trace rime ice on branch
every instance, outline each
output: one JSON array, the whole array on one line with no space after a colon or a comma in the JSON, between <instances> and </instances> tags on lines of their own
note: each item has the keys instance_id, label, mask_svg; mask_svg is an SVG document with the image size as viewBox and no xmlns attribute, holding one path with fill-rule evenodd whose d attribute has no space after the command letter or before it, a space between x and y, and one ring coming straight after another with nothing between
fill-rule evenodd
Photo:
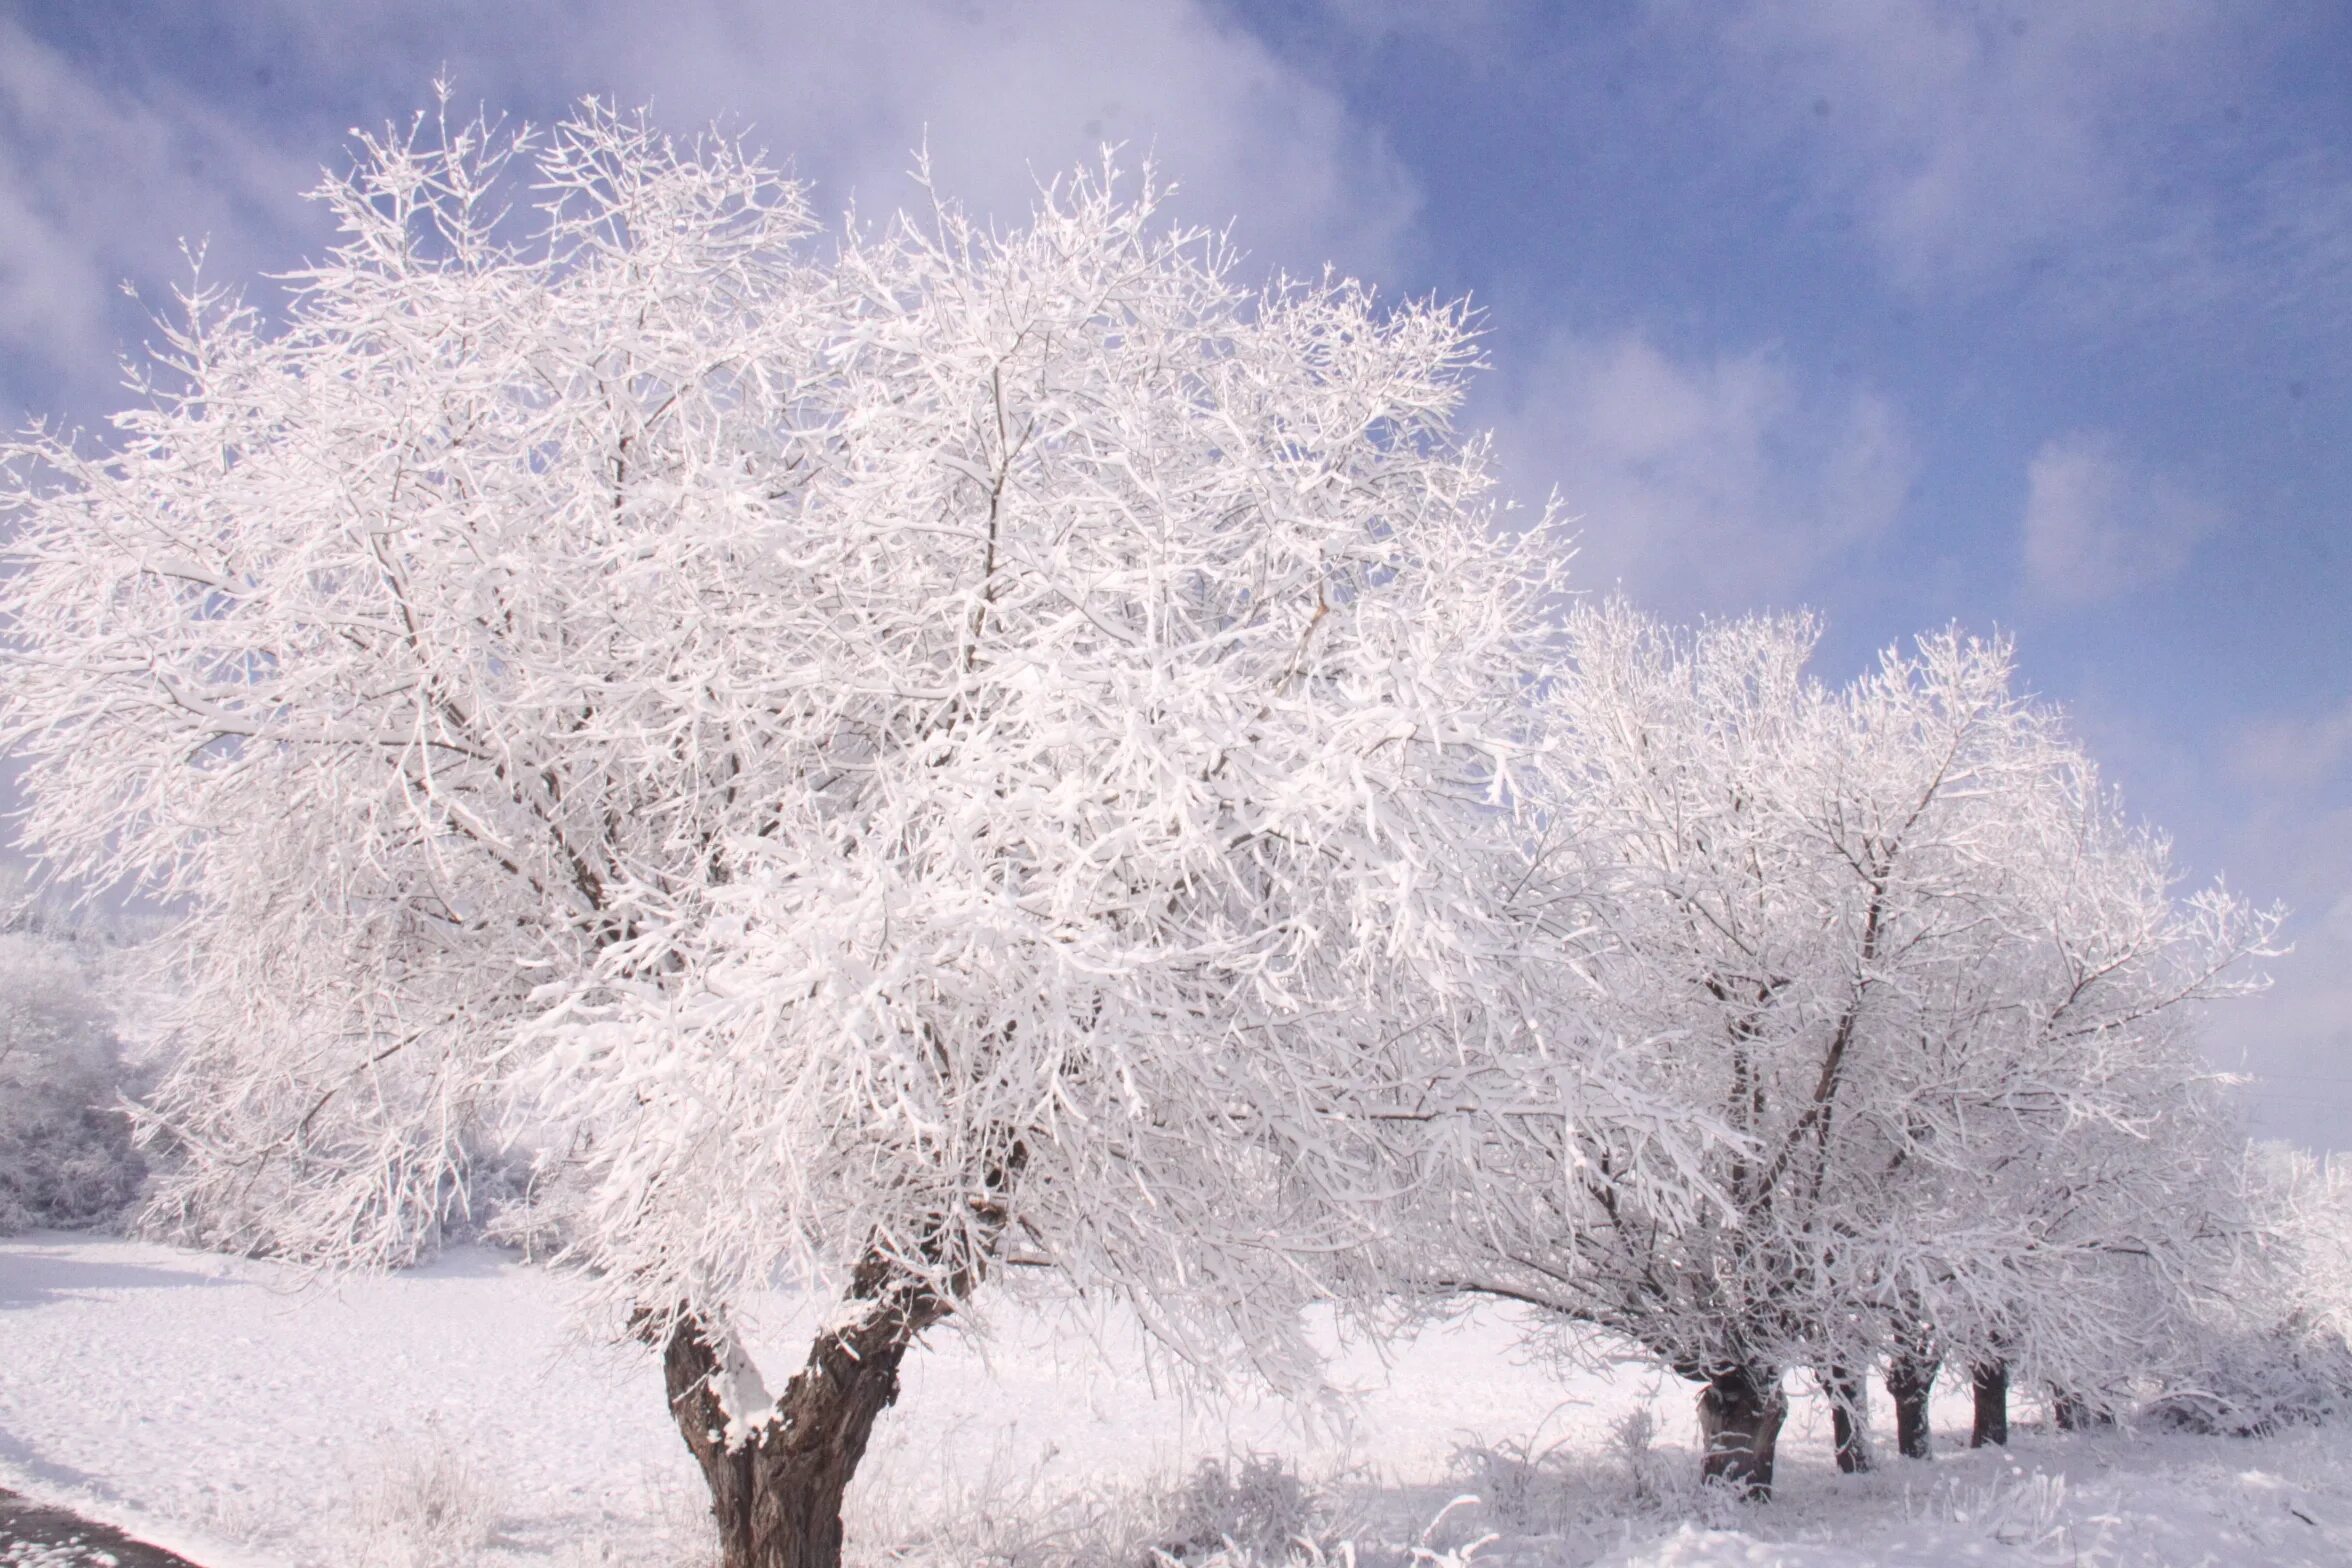
<instances>
[{"instance_id":1,"label":"rime ice on branch","mask_svg":"<svg viewBox=\"0 0 2352 1568\"><path fill-rule=\"evenodd\" d=\"M1153 185L1087 173L1045 189L1026 228L986 231L951 206L817 241L802 193L721 137L682 146L593 104L543 136L422 116L320 189L342 232L275 325L219 290L193 292L111 445L34 437L8 453L5 742L26 760L30 844L69 875L136 878L185 907L181 1064L148 1114L179 1158L161 1201L214 1241L363 1263L412 1257L466 1191L470 1150L495 1127L522 1128L570 1217L572 1254L663 1355L681 1427L710 1479L731 1565L832 1562L843 1486L915 1334L956 1311L1014 1249L1132 1301L1181 1354L1296 1366L1295 1307L1347 1275L1391 1195L1364 1130L1450 1099L1443 1082L1526 1026L1527 972L1561 959L1489 895L1515 878L1558 558L1546 530L1497 526L1485 445L1450 427L1474 353L1464 313L1328 280L1244 291L1219 237L1164 224ZM805 1368L771 1400L733 1330L736 1303L781 1273L842 1295Z\"/></svg>"}]
</instances>

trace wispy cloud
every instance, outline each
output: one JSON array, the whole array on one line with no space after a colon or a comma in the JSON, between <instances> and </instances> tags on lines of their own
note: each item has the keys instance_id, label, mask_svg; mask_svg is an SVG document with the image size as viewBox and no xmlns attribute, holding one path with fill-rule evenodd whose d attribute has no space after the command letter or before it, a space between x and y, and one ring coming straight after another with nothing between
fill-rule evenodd
<instances>
[{"instance_id":1,"label":"wispy cloud","mask_svg":"<svg viewBox=\"0 0 2352 1568\"><path fill-rule=\"evenodd\" d=\"M1726 30L1727 41L1754 66L1793 86L1812 87L1801 107L1821 125L1816 141L1828 173L1849 183L1873 236L1901 280L1925 289L1969 282L2110 219L2131 194L2113 131L2152 95L2183 86L2200 40L2220 20L2212 7L2176 0L2122 6L2087 0L2028 5L1957 5L1935 0L1866 0L1865 4L1756 0Z\"/></svg>"},{"instance_id":2,"label":"wispy cloud","mask_svg":"<svg viewBox=\"0 0 2352 1568\"><path fill-rule=\"evenodd\" d=\"M271 257L267 239L298 216L300 191L314 180L318 161L291 154L262 131L169 88L136 96L106 85L11 18L0 17L0 245L0 353L38 363L39 372L15 379L87 391L113 382L112 297L127 279L149 286L185 278L179 241L208 242L220 269L238 275Z\"/></svg>"},{"instance_id":3,"label":"wispy cloud","mask_svg":"<svg viewBox=\"0 0 2352 1568\"><path fill-rule=\"evenodd\" d=\"M151 288L178 277L177 239L210 235L219 275L240 278L296 260L317 226L298 199L323 164L341 163L344 127L414 110L445 71L462 99L544 120L582 92L653 106L657 118L681 135L719 119L817 183L818 210L882 213L919 197L905 175L927 141L941 191L1008 221L1026 215L1037 185L1117 143L1129 168L1151 156L1178 182L1177 215L1234 229L1258 272L1337 265L1365 276L1393 275L1410 246L1418 192L1379 131L1205 0L1042 0L1014 7L920 0L890 6L683 0L653 22L643 6L622 0L518 0L494 7L319 7L302 0L258 0L222 18L213 77L276 80L279 93L200 93L174 81L168 50L141 60L135 94L17 22L0 22L0 352L59 366L111 380L110 290L125 276Z\"/></svg>"},{"instance_id":4,"label":"wispy cloud","mask_svg":"<svg viewBox=\"0 0 2352 1568\"><path fill-rule=\"evenodd\" d=\"M1640 334L1603 339L1559 337L1513 382L1499 420L1502 451L1521 492L1557 489L1569 512L1581 518L1580 579L1591 586L1621 583L1669 613L1718 612L1804 596L1819 589L1824 571L1883 533L1903 507L1918 467L1913 441L1901 413L1869 388L1808 386L1770 350L1677 359Z\"/></svg>"},{"instance_id":5,"label":"wispy cloud","mask_svg":"<svg viewBox=\"0 0 2352 1568\"><path fill-rule=\"evenodd\" d=\"M2323 1149L2347 1147L2343 1081L2352 1065L2352 797L2352 778L2346 777L2345 716L2337 713L2300 725L2283 723L2239 752L2240 777L2250 785L2246 812L2231 838L2233 883L2283 897L2297 912L2286 931L2293 949L2267 965L2274 985L2260 997L2216 1012L2213 1023L2216 1054L2227 1066L2242 1063L2258 1077L2254 1090L2258 1125ZM2301 758L2275 749L2299 741L2313 749Z\"/></svg>"},{"instance_id":6,"label":"wispy cloud","mask_svg":"<svg viewBox=\"0 0 2352 1568\"><path fill-rule=\"evenodd\" d=\"M2312 792L2352 770L2352 702L2314 715L2268 715L2245 722L2230 756L2232 771L2240 782L2258 790L2293 795Z\"/></svg>"},{"instance_id":7,"label":"wispy cloud","mask_svg":"<svg viewBox=\"0 0 2352 1568\"><path fill-rule=\"evenodd\" d=\"M582 76L616 81L629 96L648 95L669 114L733 113L756 124L761 138L830 185L834 202L854 191L863 207L885 209L906 200L910 150L926 135L943 185L968 201L1014 218L1028 209L1034 181L1091 158L1104 143L1124 143L1129 162L1153 155L1181 182L1183 209L1210 223L1244 215L1241 242L1266 261L1313 269L1328 261L1374 275L1396 266L1417 203L1412 184L1378 132L1355 119L1335 92L1292 69L1248 32L1197 0L1144 0L1112 7L1072 0L993 8L921 0L909 5L691 6L649 34L636 7L597 6L593 23L573 31Z\"/></svg>"},{"instance_id":8,"label":"wispy cloud","mask_svg":"<svg viewBox=\"0 0 2352 1568\"><path fill-rule=\"evenodd\" d=\"M2022 558L2029 588L2048 599L2083 604L2115 597L2166 581L2185 567L2199 543L2222 527L2226 513L2165 475L2130 464L2111 438L2096 434L2076 434L2044 443L2029 464Z\"/></svg>"},{"instance_id":9,"label":"wispy cloud","mask_svg":"<svg viewBox=\"0 0 2352 1568\"><path fill-rule=\"evenodd\" d=\"M2257 127L2267 51L2289 46L2296 26L2248 28L2236 8L2200 0L1988 0L1747 0L1736 5L1653 0L1652 15L1721 64L1727 80L1710 101L1798 169L1815 202L1852 216L1896 287L1925 298L2030 281L2045 287L2083 323L2112 326L2223 299L2262 309L2285 286L2302 305L2346 315L2323 291L2352 267L2341 216L2352 207L2352 170L2312 152L2290 127Z\"/></svg>"}]
</instances>

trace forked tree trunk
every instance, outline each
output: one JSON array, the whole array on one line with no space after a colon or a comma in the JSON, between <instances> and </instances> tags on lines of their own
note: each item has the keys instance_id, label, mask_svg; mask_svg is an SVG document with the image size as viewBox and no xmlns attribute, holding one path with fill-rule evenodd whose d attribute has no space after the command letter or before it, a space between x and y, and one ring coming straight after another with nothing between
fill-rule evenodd
<instances>
[{"instance_id":1,"label":"forked tree trunk","mask_svg":"<svg viewBox=\"0 0 2352 1568\"><path fill-rule=\"evenodd\" d=\"M665 1372L674 1418L708 1482L725 1568L839 1568L843 1543L842 1501L878 1417L897 1397L901 1359L917 1334L946 1315L948 1307L897 1264L870 1253L853 1275L849 1300L867 1304L862 1317L818 1337L803 1368L786 1386L772 1419L728 1446L728 1416L712 1386L721 1365L695 1319L680 1321L665 1347Z\"/></svg>"},{"instance_id":2,"label":"forked tree trunk","mask_svg":"<svg viewBox=\"0 0 2352 1568\"><path fill-rule=\"evenodd\" d=\"M1933 1359L1913 1359L1899 1355L1890 1362L1886 1377L1889 1393L1895 1407L1898 1451L1904 1458L1925 1460L1930 1457L1929 1400L1940 1365Z\"/></svg>"},{"instance_id":3,"label":"forked tree trunk","mask_svg":"<svg viewBox=\"0 0 2352 1568\"><path fill-rule=\"evenodd\" d=\"M2009 1438L2008 1413L2009 1373L2006 1362L1994 1362L1972 1368L1972 1382L1974 1407L1970 1447L2006 1446Z\"/></svg>"},{"instance_id":4,"label":"forked tree trunk","mask_svg":"<svg viewBox=\"0 0 2352 1568\"><path fill-rule=\"evenodd\" d=\"M1822 1374L1823 1387L1831 1409L1836 1460L1839 1470L1847 1474L1865 1473L1871 1469L1868 1435L1867 1388L1865 1380L1850 1368L1834 1367Z\"/></svg>"},{"instance_id":5,"label":"forked tree trunk","mask_svg":"<svg viewBox=\"0 0 2352 1568\"><path fill-rule=\"evenodd\" d=\"M1777 1374L1761 1374L1747 1367L1720 1369L1710 1376L1698 1399L1699 1423L1703 1442L1702 1479L1729 1484L1741 1497L1766 1502L1771 1494L1777 1438L1787 1410Z\"/></svg>"}]
</instances>

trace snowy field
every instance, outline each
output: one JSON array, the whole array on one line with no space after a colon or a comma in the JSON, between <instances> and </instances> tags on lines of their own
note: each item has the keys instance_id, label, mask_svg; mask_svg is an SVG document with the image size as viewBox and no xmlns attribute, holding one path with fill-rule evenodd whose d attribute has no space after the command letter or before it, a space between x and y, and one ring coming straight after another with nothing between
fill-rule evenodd
<instances>
[{"instance_id":1,"label":"snowy field","mask_svg":"<svg viewBox=\"0 0 2352 1568\"><path fill-rule=\"evenodd\" d=\"M1823 1410L1800 1399L1783 1441L1780 1499L1745 1508L1693 1494L1689 1389L1635 1368L1562 1374L1516 1357L1510 1314L1486 1310L1381 1357L1354 1346L1336 1364L1355 1394L1342 1412L1308 1424L1269 1403L1188 1401L1117 1333L1081 1337L1045 1302L1000 1303L987 1348L950 1333L918 1353L851 1502L852 1557L871 1563L1056 1563L1200 1504L1199 1464L1276 1453L1304 1479L1330 1560L1359 1562L1461 1561L1493 1568L1575 1564L1845 1568L1865 1564L2341 1564L2352 1561L2352 1443L2340 1429L2252 1441L2121 1434L2062 1438L2027 1429L2010 1455L1967 1453L1962 1403L1939 1409L1939 1460L1846 1479L1830 1466ZM116 1239L50 1233L0 1242L0 1485L129 1527L215 1567L425 1562L437 1539L446 1562L681 1567L698 1562L699 1481L667 1419L649 1356L588 1342L558 1280L492 1252L460 1249L421 1271L317 1287L278 1267ZM1646 1459L1623 1441L1629 1413L1653 1409L1658 1432ZM1482 1492L1426 1530L1449 1498Z\"/></svg>"}]
</instances>

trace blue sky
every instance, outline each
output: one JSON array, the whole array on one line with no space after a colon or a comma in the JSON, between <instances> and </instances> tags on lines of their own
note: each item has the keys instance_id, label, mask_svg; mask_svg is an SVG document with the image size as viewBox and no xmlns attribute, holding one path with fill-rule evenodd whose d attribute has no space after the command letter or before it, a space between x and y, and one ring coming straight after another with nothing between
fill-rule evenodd
<instances>
[{"instance_id":1,"label":"blue sky","mask_svg":"<svg viewBox=\"0 0 2352 1568\"><path fill-rule=\"evenodd\" d=\"M723 116L817 183L819 208L900 202L911 148L927 136L943 183L977 205L1017 214L1032 181L1110 140L1158 157L1188 217L1228 221L1261 269L1340 267L1401 293L1470 294L1488 310L1490 359L1471 417L1496 429L1513 489L1534 501L1554 488L1583 522L1582 576L1675 617L1810 604L1830 619L1825 674L1848 673L1882 643L1946 621L2015 633L2030 686L2068 708L2134 809L2173 830L2184 867L2295 907L2273 993L2215 1020L2216 1055L2253 1073L2259 1128L2326 1147L2352 1147L2352 98L2352 10L2323 0L2046 0L2040 4L1809 0L1284 0L768 3L507 0L504 4L0 0L0 413L94 419L112 405L113 358L143 333L123 280L154 300L179 276L179 237L205 237L213 276L244 279L315 251L324 230L298 193L345 159L347 130L412 111L445 69L460 95L542 122L584 91L644 102L680 131Z\"/></svg>"}]
</instances>

